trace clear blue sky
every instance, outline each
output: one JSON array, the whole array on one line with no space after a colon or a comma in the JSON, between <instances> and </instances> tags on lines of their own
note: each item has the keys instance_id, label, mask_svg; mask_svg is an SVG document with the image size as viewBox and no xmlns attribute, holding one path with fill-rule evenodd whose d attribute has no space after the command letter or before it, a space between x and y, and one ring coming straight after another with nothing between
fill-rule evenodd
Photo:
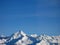
<instances>
[{"instance_id":1,"label":"clear blue sky","mask_svg":"<svg viewBox=\"0 0 60 45\"><path fill-rule=\"evenodd\" d=\"M40 34L54 35L60 35L60 1L58 0L0 0L0 35L3 34L8 35L12 35L10 34L17 32L15 31L23 30L25 33L30 34L35 33L39 35Z\"/></svg>"}]
</instances>

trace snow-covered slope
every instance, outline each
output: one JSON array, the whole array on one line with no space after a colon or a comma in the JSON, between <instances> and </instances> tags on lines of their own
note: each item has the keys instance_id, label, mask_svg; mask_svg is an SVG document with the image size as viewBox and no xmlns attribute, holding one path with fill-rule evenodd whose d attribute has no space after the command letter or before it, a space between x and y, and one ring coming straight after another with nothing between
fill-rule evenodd
<instances>
[{"instance_id":1,"label":"snow-covered slope","mask_svg":"<svg viewBox=\"0 0 60 45\"><path fill-rule=\"evenodd\" d=\"M8 37L2 36L0 36L0 45L60 45L60 36L50 36L43 34L45 35L39 35L35 34L29 35L25 34L23 31L19 31L15 33Z\"/></svg>"}]
</instances>

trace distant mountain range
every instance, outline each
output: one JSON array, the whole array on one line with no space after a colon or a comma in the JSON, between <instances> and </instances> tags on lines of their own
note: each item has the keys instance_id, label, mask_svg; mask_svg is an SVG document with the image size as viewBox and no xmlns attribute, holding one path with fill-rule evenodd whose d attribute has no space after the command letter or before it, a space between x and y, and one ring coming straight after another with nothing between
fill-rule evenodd
<instances>
[{"instance_id":1,"label":"distant mountain range","mask_svg":"<svg viewBox=\"0 0 60 45\"><path fill-rule=\"evenodd\" d=\"M45 35L39 35L35 34L29 35L25 34L23 31L19 31L15 33L10 36L5 36L1 35L0 38L0 45L60 45L60 36L50 36L43 34Z\"/></svg>"}]
</instances>

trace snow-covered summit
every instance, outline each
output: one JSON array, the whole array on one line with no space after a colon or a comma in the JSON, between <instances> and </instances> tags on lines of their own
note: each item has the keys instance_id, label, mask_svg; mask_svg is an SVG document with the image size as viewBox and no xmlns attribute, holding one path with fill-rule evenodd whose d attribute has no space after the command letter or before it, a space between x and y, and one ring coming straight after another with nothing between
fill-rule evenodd
<instances>
[{"instance_id":1,"label":"snow-covered summit","mask_svg":"<svg viewBox=\"0 0 60 45\"><path fill-rule=\"evenodd\" d=\"M37 37L39 36L36 34L32 34L31 36L36 38Z\"/></svg>"},{"instance_id":2,"label":"snow-covered summit","mask_svg":"<svg viewBox=\"0 0 60 45\"><path fill-rule=\"evenodd\" d=\"M19 31L11 35L11 40L14 39L16 39L23 36L27 36L26 35L23 31Z\"/></svg>"}]
</instances>

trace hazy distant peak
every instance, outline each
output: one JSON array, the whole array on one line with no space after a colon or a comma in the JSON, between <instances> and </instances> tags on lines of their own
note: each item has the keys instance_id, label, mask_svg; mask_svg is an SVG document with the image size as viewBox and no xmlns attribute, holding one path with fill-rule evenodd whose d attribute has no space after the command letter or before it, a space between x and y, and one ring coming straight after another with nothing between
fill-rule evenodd
<instances>
[{"instance_id":1,"label":"hazy distant peak","mask_svg":"<svg viewBox=\"0 0 60 45\"><path fill-rule=\"evenodd\" d=\"M7 37L4 35L0 35L0 37Z\"/></svg>"}]
</instances>

